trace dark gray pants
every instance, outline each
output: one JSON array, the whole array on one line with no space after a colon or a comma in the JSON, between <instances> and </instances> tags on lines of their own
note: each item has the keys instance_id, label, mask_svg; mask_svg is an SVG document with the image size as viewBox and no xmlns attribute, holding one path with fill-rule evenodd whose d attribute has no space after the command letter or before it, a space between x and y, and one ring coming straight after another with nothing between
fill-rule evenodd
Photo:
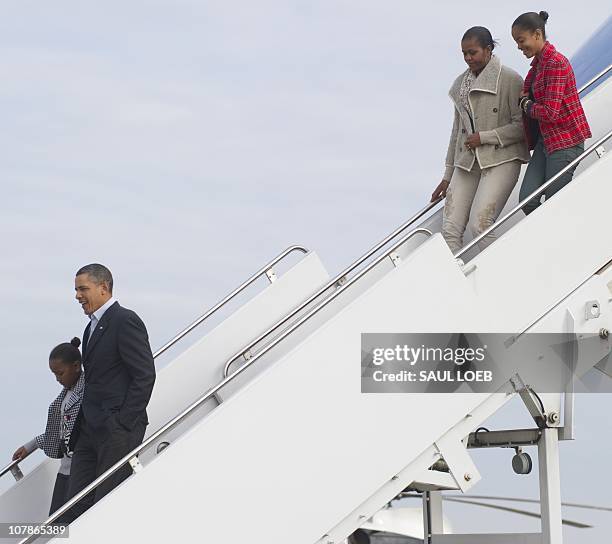
<instances>
[{"instance_id":1,"label":"dark gray pants","mask_svg":"<svg viewBox=\"0 0 612 544\"><path fill-rule=\"evenodd\" d=\"M519 197L520 201L525 199L580 155L584 150L584 143L568 148L559 150L549 154L545 151L541 137L537 143L525 174L520 190ZM571 181L576 165L563 175L544 191L546 201ZM541 196L534 198L522 207L526 216L540 206Z\"/></svg>"},{"instance_id":2,"label":"dark gray pants","mask_svg":"<svg viewBox=\"0 0 612 544\"><path fill-rule=\"evenodd\" d=\"M67 475L58 473L56 479L53 491L51 504L49 514L50 515L61 507L67 500L68 486L69 476Z\"/></svg>"},{"instance_id":3,"label":"dark gray pants","mask_svg":"<svg viewBox=\"0 0 612 544\"><path fill-rule=\"evenodd\" d=\"M118 423L117 418L113 415L106 428L102 429L93 429L89 426L84 418L80 420L77 440L73 455L67 496L67 500L73 497L124 456L142 443L146 427L144 419L137 423L133 429L129 430ZM131 465L126 464L81 500L56 521L60 523L70 523L95 503L116 487L132 473Z\"/></svg>"}]
</instances>

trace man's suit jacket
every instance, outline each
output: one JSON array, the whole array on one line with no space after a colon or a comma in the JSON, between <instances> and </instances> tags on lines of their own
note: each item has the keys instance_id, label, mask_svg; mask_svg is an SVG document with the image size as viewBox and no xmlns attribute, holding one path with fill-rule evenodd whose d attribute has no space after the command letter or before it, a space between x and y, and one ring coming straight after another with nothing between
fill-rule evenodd
<instances>
[{"instance_id":1,"label":"man's suit jacket","mask_svg":"<svg viewBox=\"0 0 612 544\"><path fill-rule=\"evenodd\" d=\"M129 430L142 421L148 425L146 407L150 399L155 380L155 371L154 362L145 325L135 312L122 307L116 302L105 311L90 338L89 336L91 323L86 327L83 338L83 364L85 371L85 388L79 418L84 417L89 426L95 429L102 429L110 427L116 422ZM78 428L71 438L76 440Z\"/></svg>"}]
</instances>

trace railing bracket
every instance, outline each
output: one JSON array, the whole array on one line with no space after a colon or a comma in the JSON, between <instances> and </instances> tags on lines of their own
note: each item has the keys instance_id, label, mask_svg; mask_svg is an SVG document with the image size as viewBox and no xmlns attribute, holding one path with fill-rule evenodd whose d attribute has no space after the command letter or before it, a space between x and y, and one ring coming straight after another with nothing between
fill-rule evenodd
<instances>
[{"instance_id":1,"label":"railing bracket","mask_svg":"<svg viewBox=\"0 0 612 544\"><path fill-rule=\"evenodd\" d=\"M137 456L135 456L129 459L129 463L135 473L136 473L140 472L143 468L143 467L139 460Z\"/></svg>"},{"instance_id":2,"label":"railing bracket","mask_svg":"<svg viewBox=\"0 0 612 544\"><path fill-rule=\"evenodd\" d=\"M277 276L273 269L270 269L266 271L265 274L270 282L270 283L274 283L277 279Z\"/></svg>"},{"instance_id":3,"label":"railing bracket","mask_svg":"<svg viewBox=\"0 0 612 544\"><path fill-rule=\"evenodd\" d=\"M401 263L401 258L399 254L395 251L393 251L388 255L392 262L395 267L399 266L400 261Z\"/></svg>"},{"instance_id":4,"label":"railing bracket","mask_svg":"<svg viewBox=\"0 0 612 544\"><path fill-rule=\"evenodd\" d=\"M21 480L24 476L22 471L21 470L18 465L16 465L10 469L11 474L12 474L16 481L17 481Z\"/></svg>"}]
</instances>

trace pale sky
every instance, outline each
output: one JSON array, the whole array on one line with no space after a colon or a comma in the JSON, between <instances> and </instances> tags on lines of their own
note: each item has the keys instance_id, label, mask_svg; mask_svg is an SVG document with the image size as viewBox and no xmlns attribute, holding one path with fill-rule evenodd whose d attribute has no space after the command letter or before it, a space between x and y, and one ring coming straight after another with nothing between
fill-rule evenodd
<instances>
[{"instance_id":1,"label":"pale sky","mask_svg":"<svg viewBox=\"0 0 612 544\"><path fill-rule=\"evenodd\" d=\"M465 68L459 46L463 31L474 25L487 26L500 43L496 52L504 63L526 75L528 64L510 37L510 23L524 11L547 9L549 39L568 57L610 14L609 0L593 0L582 6L566 0L537 5L525 1L477 3L337 0L277 1L134 0L130 2L80 0L45 3L22 0L3 2L0 12L0 95L4 129L0 134L1 199L0 340L6 365L0 388L3 439L0 448L1 467L16 448L44 429L47 406L60 390L47 368L48 353L56 344L82 334L86 321L73 297L73 274L83 263L104 262L115 274L117 299L140 314L148 326L154 349L287 246L297 242L317 251L330 273L338 272L426 203L441 177L452 116L448 87ZM578 416L585 441L562 445L564 499L574 501L610 503L612 480L601 456L612 448L608 395L584 399L586 415ZM474 492L536 496L537 477L511 477L509 455L502 468L483 457L482 464L493 473ZM514 525L533 530L532 521L486 511L487 523L498 523L495 530ZM481 511L452 505L458 524L481 524ZM588 536L592 543L612 529L612 519L608 514ZM588 533L573 530L566 535L571 544ZM590 520L596 515L570 512L574 518Z\"/></svg>"}]
</instances>

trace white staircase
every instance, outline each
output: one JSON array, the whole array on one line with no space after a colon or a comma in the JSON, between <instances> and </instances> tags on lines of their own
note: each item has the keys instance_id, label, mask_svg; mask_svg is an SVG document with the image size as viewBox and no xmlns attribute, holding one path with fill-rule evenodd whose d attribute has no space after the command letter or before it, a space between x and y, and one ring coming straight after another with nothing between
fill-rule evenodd
<instances>
[{"instance_id":1,"label":"white staircase","mask_svg":"<svg viewBox=\"0 0 612 544\"><path fill-rule=\"evenodd\" d=\"M609 199L612 195L612 159L606 156L538 211L516 225L505 237L469 263L476 268L467 276L461 271L439 234L425 242L375 284L322 323L261 374L180 437L141 471L70 526L72 542L106 543L120 529L123 541L173 542L195 538L227 543L248 541L303 544L339 542L410 483L428 479L427 469L442 455L450 467L453 486L466 491L480 479L462 441L514 394L511 385L497 395L468 394L442 395L394 394L364 395L360 393L360 336L361 332L416 331L518 331L538 329L567 332L566 312L579 316L572 332L589 333L612 327L611 291L612 267L599 272L612 258L611 245L580 243L592 232L610 232ZM584 305L594 299L601 301L601 317L584 321ZM602 340L602 353L609 354L610 342ZM508 368L508 378L522 368ZM569 247L576 258L566 259ZM607 197L593 200L593 193Z\"/></svg>"},{"instance_id":2,"label":"white staircase","mask_svg":"<svg viewBox=\"0 0 612 544\"><path fill-rule=\"evenodd\" d=\"M328 275L313 252L161 371L150 409L150 441L140 454L141 469L70 525L70 542L89 544L115 542L188 542L298 544L338 544L406 487L469 490L481 477L468 452L469 434L519 392L530 410L541 411L513 376L528 376L534 361L524 359L505 369L508 381L496 394L361 394L361 334L379 332L555 332L578 335L595 334L612 329L612 214L612 154L585 161L575 180L546 204L508 229L498 241L463 265L452 255L441 236L422 231L384 254L352 279L327 288ZM509 539L496 534L480 537L437 534L436 512L431 509L426 542L560 542L556 454L558 438L571 438L572 405L560 395L542 395L547 428L538 430L544 519L542 533ZM56 466L47 460L0 497L0 522L44 521ZM596 366L611 376L610 339L602 335L596 350L578 354L582 374ZM323 286L323 292L274 333L271 343L250 352L244 346ZM217 389L226 362L241 351L248 353L239 376ZM199 406L158 437L152 433L195 401ZM590 320L585 313L586 304L598 300L601 314ZM448 464L449 473L428 470L440 457ZM612 89L610 81L597 89L598 97Z\"/></svg>"}]
</instances>

